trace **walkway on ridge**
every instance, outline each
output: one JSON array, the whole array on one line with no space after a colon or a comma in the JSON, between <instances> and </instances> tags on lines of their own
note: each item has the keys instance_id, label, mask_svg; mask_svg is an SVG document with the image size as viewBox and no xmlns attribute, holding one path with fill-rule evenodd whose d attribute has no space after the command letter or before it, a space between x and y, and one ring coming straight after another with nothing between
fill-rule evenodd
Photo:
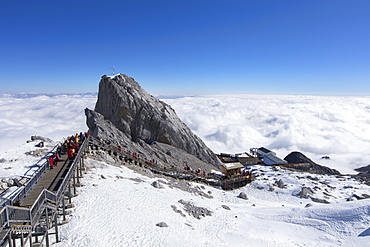
<instances>
[{"instance_id":1,"label":"walkway on ridge","mask_svg":"<svg viewBox=\"0 0 370 247\"><path fill-rule=\"evenodd\" d=\"M32 206L44 188L52 192L56 192L59 188L69 169L73 161L74 160L69 160L66 154L63 154L57 166L53 167L53 169L49 169L39 180L33 187L20 202L20 206Z\"/></svg>"}]
</instances>

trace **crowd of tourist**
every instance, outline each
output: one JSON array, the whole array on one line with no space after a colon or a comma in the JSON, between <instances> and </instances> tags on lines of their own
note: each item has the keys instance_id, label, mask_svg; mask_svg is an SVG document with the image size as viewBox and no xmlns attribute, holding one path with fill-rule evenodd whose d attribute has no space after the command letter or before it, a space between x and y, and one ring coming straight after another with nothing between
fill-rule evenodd
<instances>
[{"instance_id":1,"label":"crowd of tourist","mask_svg":"<svg viewBox=\"0 0 370 247\"><path fill-rule=\"evenodd\" d=\"M56 150L53 154L49 156L49 163L50 169L53 169L58 163L61 159L62 155L63 155L67 154L68 160L72 161L74 159L78 152L79 148L85 139L86 138L90 135L86 132L84 133L80 132L80 134L76 134L69 137L60 145L58 146Z\"/></svg>"}]
</instances>

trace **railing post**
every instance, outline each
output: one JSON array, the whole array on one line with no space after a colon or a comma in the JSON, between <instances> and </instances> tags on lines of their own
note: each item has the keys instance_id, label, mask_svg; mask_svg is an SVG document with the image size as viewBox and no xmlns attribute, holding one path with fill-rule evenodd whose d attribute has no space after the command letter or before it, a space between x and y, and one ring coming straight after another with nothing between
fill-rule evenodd
<instances>
[{"instance_id":1,"label":"railing post","mask_svg":"<svg viewBox=\"0 0 370 247\"><path fill-rule=\"evenodd\" d=\"M65 204L65 200L64 196L65 196L63 193L62 198L62 203L63 217L63 221L66 221L66 217Z\"/></svg>"},{"instance_id":2,"label":"railing post","mask_svg":"<svg viewBox=\"0 0 370 247\"><path fill-rule=\"evenodd\" d=\"M8 235L8 237L9 247L13 247L12 236L11 230Z\"/></svg>"},{"instance_id":3,"label":"railing post","mask_svg":"<svg viewBox=\"0 0 370 247\"><path fill-rule=\"evenodd\" d=\"M57 210L56 210L54 218L55 230L56 237L56 241L57 243L60 242L59 239L58 229L57 214Z\"/></svg>"},{"instance_id":4,"label":"railing post","mask_svg":"<svg viewBox=\"0 0 370 247\"><path fill-rule=\"evenodd\" d=\"M23 228L21 231L21 246L25 245L24 244L24 237Z\"/></svg>"},{"instance_id":5,"label":"railing post","mask_svg":"<svg viewBox=\"0 0 370 247\"><path fill-rule=\"evenodd\" d=\"M80 181L80 171L79 173L80 169L79 165L81 162L81 155L78 162L76 165L76 171L77 183L79 187Z\"/></svg>"},{"instance_id":6,"label":"railing post","mask_svg":"<svg viewBox=\"0 0 370 247\"><path fill-rule=\"evenodd\" d=\"M29 211L29 215L30 223L31 227L33 225L32 222L33 224L32 220L33 222L31 209L30 207Z\"/></svg>"},{"instance_id":7,"label":"railing post","mask_svg":"<svg viewBox=\"0 0 370 247\"><path fill-rule=\"evenodd\" d=\"M80 173L79 175L82 179L83 173L82 174L83 165L83 158L81 155L80 164Z\"/></svg>"},{"instance_id":8,"label":"railing post","mask_svg":"<svg viewBox=\"0 0 370 247\"><path fill-rule=\"evenodd\" d=\"M76 178L75 171L73 171L73 186L74 196L76 196Z\"/></svg>"},{"instance_id":9,"label":"railing post","mask_svg":"<svg viewBox=\"0 0 370 247\"><path fill-rule=\"evenodd\" d=\"M45 210L46 220L46 228L47 228L45 233L46 235L46 247L49 247L49 233L48 235L49 227L49 219L48 210L46 206Z\"/></svg>"},{"instance_id":10,"label":"railing post","mask_svg":"<svg viewBox=\"0 0 370 247\"><path fill-rule=\"evenodd\" d=\"M71 193L71 182L69 182L68 191L69 192L68 195L69 199L69 203L71 203L71 196L72 198Z\"/></svg>"},{"instance_id":11,"label":"railing post","mask_svg":"<svg viewBox=\"0 0 370 247\"><path fill-rule=\"evenodd\" d=\"M32 233L29 234L29 239L30 247L34 246L33 245L32 240Z\"/></svg>"},{"instance_id":12,"label":"railing post","mask_svg":"<svg viewBox=\"0 0 370 247\"><path fill-rule=\"evenodd\" d=\"M8 227L10 227L9 220L10 222L9 215L9 210L7 206L5 209L6 217L6 221L8 225Z\"/></svg>"},{"instance_id":13,"label":"railing post","mask_svg":"<svg viewBox=\"0 0 370 247\"><path fill-rule=\"evenodd\" d=\"M49 216L48 209L46 206L45 211L46 221L46 225L47 229L51 228L49 226Z\"/></svg>"}]
</instances>

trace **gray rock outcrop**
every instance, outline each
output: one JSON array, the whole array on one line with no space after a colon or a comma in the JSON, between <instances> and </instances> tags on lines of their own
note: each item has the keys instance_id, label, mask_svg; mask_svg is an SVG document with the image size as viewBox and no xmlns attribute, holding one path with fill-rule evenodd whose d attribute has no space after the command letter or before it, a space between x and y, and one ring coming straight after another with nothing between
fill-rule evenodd
<instances>
[{"instance_id":1,"label":"gray rock outcrop","mask_svg":"<svg viewBox=\"0 0 370 247\"><path fill-rule=\"evenodd\" d=\"M151 185L156 188L159 189L163 189L164 188L162 184L158 181L154 181Z\"/></svg>"},{"instance_id":2,"label":"gray rock outcrop","mask_svg":"<svg viewBox=\"0 0 370 247\"><path fill-rule=\"evenodd\" d=\"M247 195L243 192L241 192L238 196L238 198L245 199L243 200L248 200L248 199Z\"/></svg>"},{"instance_id":3,"label":"gray rock outcrop","mask_svg":"<svg viewBox=\"0 0 370 247\"><path fill-rule=\"evenodd\" d=\"M35 135L30 137L31 141L42 141L47 142L51 142L53 141L49 138L44 137Z\"/></svg>"},{"instance_id":4,"label":"gray rock outcrop","mask_svg":"<svg viewBox=\"0 0 370 247\"><path fill-rule=\"evenodd\" d=\"M285 183L280 179L277 181L276 181L274 185L275 185L280 188L283 189L286 187Z\"/></svg>"},{"instance_id":5,"label":"gray rock outcrop","mask_svg":"<svg viewBox=\"0 0 370 247\"><path fill-rule=\"evenodd\" d=\"M168 227L168 225L164 222L159 222L161 223L157 223L156 226L161 227Z\"/></svg>"},{"instance_id":6,"label":"gray rock outcrop","mask_svg":"<svg viewBox=\"0 0 370 247\"><path fill-rule=\"evenodd\" d=\"M307 187L302 187L301 191L296 195L300 197L300 198L304 198L307 199L312 195L315 193L311 188Z\"/></svg>"},{"instance_id":7,"label":"gray rock outcrop","mask_svg":"<svg viewBox=\"0 0 370 247\"><path fill-rule=\"evenodd\" d=\"M157 99L143 90L135 80L127 75L120 74L115 76L103 76L100 82L98 98L94 111L87 109L85 110L89 132L92 136L108 140L113 144L120 146L131 151L139 153L143 157L150 159L159 159L162 163L175 164L182 167L185 163L194 169L202 168L201 169L208 172L212 169L218 169L220 162L214 153L205 145L203 141L192 132L177 116L174 110L167 104Z\"/></svg>"},{"instance_id":8,"label":"gray rock outcrop","mask_svg":"<svg viewBox=\"0 0 370 247\"><path fill-rule=\"evenodd\" d=\"M308 163L311 165L309 166L303 166L291 167L291 169L293 169L321 174L334 175L340 175L340 172L334 169L332 169L328 167L320 165L314 162L303 154L299 152L292 152L284 158L289 164L302 163Z\"/></svg>"}]
</instances>

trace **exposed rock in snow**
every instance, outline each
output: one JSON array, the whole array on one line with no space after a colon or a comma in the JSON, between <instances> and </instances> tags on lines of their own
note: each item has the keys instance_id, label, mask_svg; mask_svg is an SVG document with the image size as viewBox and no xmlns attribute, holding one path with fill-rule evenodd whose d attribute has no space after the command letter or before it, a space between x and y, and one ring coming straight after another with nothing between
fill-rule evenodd
<instances>
[{"instance_id":1,"label":"exposed rock in snow","mask_svg":"<svg viewBox=\"0 0 370 247\"><path fill-rule=\"evenodd\" d=\"M279 180L275 182L275 185L278 187L283 189L284 187L285 189L285 185L286 186L282 180L283 179L279 179Z\"/></svg>"},{"instance_id":2,"label":"exposed rock in snow","mask_svg":"<svg viewBox=\"0 0 370 247\"><path fill-rule=\"evenodd\" d=\"M30 155L36 157L42 157L46 155L48 151L48 149L38 149L24 153L27 155Z\"/></svg>"},{"instance_id":3,"label":"exposed rock in snow","mask_svg":"<svg viewBox=\"0 0 370 247\"><path fill-rule=\"evenodd\" d=\"M273 186L269 184L268 185L268 191L272 192L273 191L275 190Z\"/></svg>"},{"instance_id":4,"label":"exposed rock in snow","mask_svg":"<svg viewBox=\"0 0 370 247\"><path fill-rule=\"evenodd\" d=\"M292 169L294 169L311 172L321 174L336 175L340 175L340 172L334 169L328 168L328 167L317 164L303 154L299 152L292 152L283 159L292 164L299 163L308 163L311 165L309 166L302 166L292 167Z\"/></svg>"},{"instance_id":5,"label":"exposed rock in snow","mask_svg":"<svg viewBox=\"0 0 370 247\"><path fill-rule=\"evenodd\" d=\"M179 213L181 216L186 217L186 216L181 210L177 209L178 208L174 205L171 205L171 209L172 208L174 212Z\"/></svg>"},{"instance_id":6,"label":"exposed rock in snow","mask_svg":"<svg viewBox=\"0 0 370 247\"><path fill-rule=\"evenodd\" d=\"M312 201L319 203L331 204L330 203L330 202L324 199L317 198L313 197L310 197Z\"/></svg>"},{"instance_id":7,"label":"exposed rock in snow","mask_svg":"<svg viewBox=\"0 0 370 247\"><path fill-rule=\"evenodd\" d=\"M359 196L355 194L353 194L353 198L354 197L358 200L366 199L370 198L370 196L367 194L363 194L360 196Z\"/></svg>"},{"instance_id":8,"label":"exposed rock in snow","mask_svg":"<svg viewBox=\"0 0 370 247\"><path fill-rule=\"evenodd\" d=\"M31 136L31 141L42 141L47 142L51 142L53 141L49 138L44 137L35 135L33 136Z\"/></svg>"},{"instance_id":9,"label":"exposed rock in snow","mask_svg":"<svg viewBox=\"0 0 370 247\"><path fill-rule=\"evenodd\" d=\"M212 211L208 210L207 208L195 206L192 202L185 201L183 200L179 200L179 204L180 203L184 206L184 210L190 215L197 219L201 219L201 217L210 216L212 215Z\"/></svg>"},{"instance_id":10,"label":"exposed rock in snow","mask_svg":"<svg viewBox=\"0 0 370 247\"><path fill-rule=\"evenodd\" d=\"M237 196L242 199L247 200L248 198L246 194L247 193L242 192Z\"/></svg>"},{"instance_id":11,"label":"exposed rock in snow","mask_svg":"<svg viewBox=\"0 0 370 247\"><path fill-rule=\"evenodd\" d=\"M95 107L95 112L101 114L103 119L110 122L114 126L123 133L116 136L110 136L109 133L104 133L106 128L101 123L102 118L90 111L86 111L88 125L90 133L95 136L110 140L126 138L142 146L145 144L150 145L157 142L167 144L174 147L179 148L197 157L204 162L218 166L220 162L215 155L203 142L200 138L193 134L191 130L178 118L174 110L167 104L155 98L140 87L138 83L132 78L125 75L121 74L114 77L103 76L99 85L99 89L98 100ZM167 156L172 156L172 150L166 150Z\"/></svg>"},{"instance_id":12,"label":"exposed rock in snow","mask_svg":"<svg viewBox=\"0 0 370 247\"><path fill-rule=\"evenodd\" d=\"M156 226L161 227L168 227L168 226L165 222L161 222L157 224L156 225Z\"/></svg>"},{"instance_id":13,"label":"exposed rock in snow","mask_svg":"<svg viewBox=\"0 0 370 247\"><path fill-rule=\"evenodd\" d=\"M154 181L151 185L156 188L159 189L163 189L164 188L162 184L158 181Z\"/></svg>"},{"instance_id":14,"label":"exposed rock in snow","mask_svg":"<svg viewBox=\"0 0 370 247\"><path fill-rule=\"evenodd\" d=\"M300 197L300 198L304 198L308 199L309 197L315 193L311 188L307 187L302 187L301 191L296 195Z\"/></svg>"},{"instance_id":15,"label":"exposed rock in snow","mask_svg":"<svg viewBox=\"0 0 370 247\"><path fill-rule=\"evenodd\" d=\"M362 167L359 168L356 168L355 171L366 174L370 174L370 165Z\"/></svg>"}]
</instances>

